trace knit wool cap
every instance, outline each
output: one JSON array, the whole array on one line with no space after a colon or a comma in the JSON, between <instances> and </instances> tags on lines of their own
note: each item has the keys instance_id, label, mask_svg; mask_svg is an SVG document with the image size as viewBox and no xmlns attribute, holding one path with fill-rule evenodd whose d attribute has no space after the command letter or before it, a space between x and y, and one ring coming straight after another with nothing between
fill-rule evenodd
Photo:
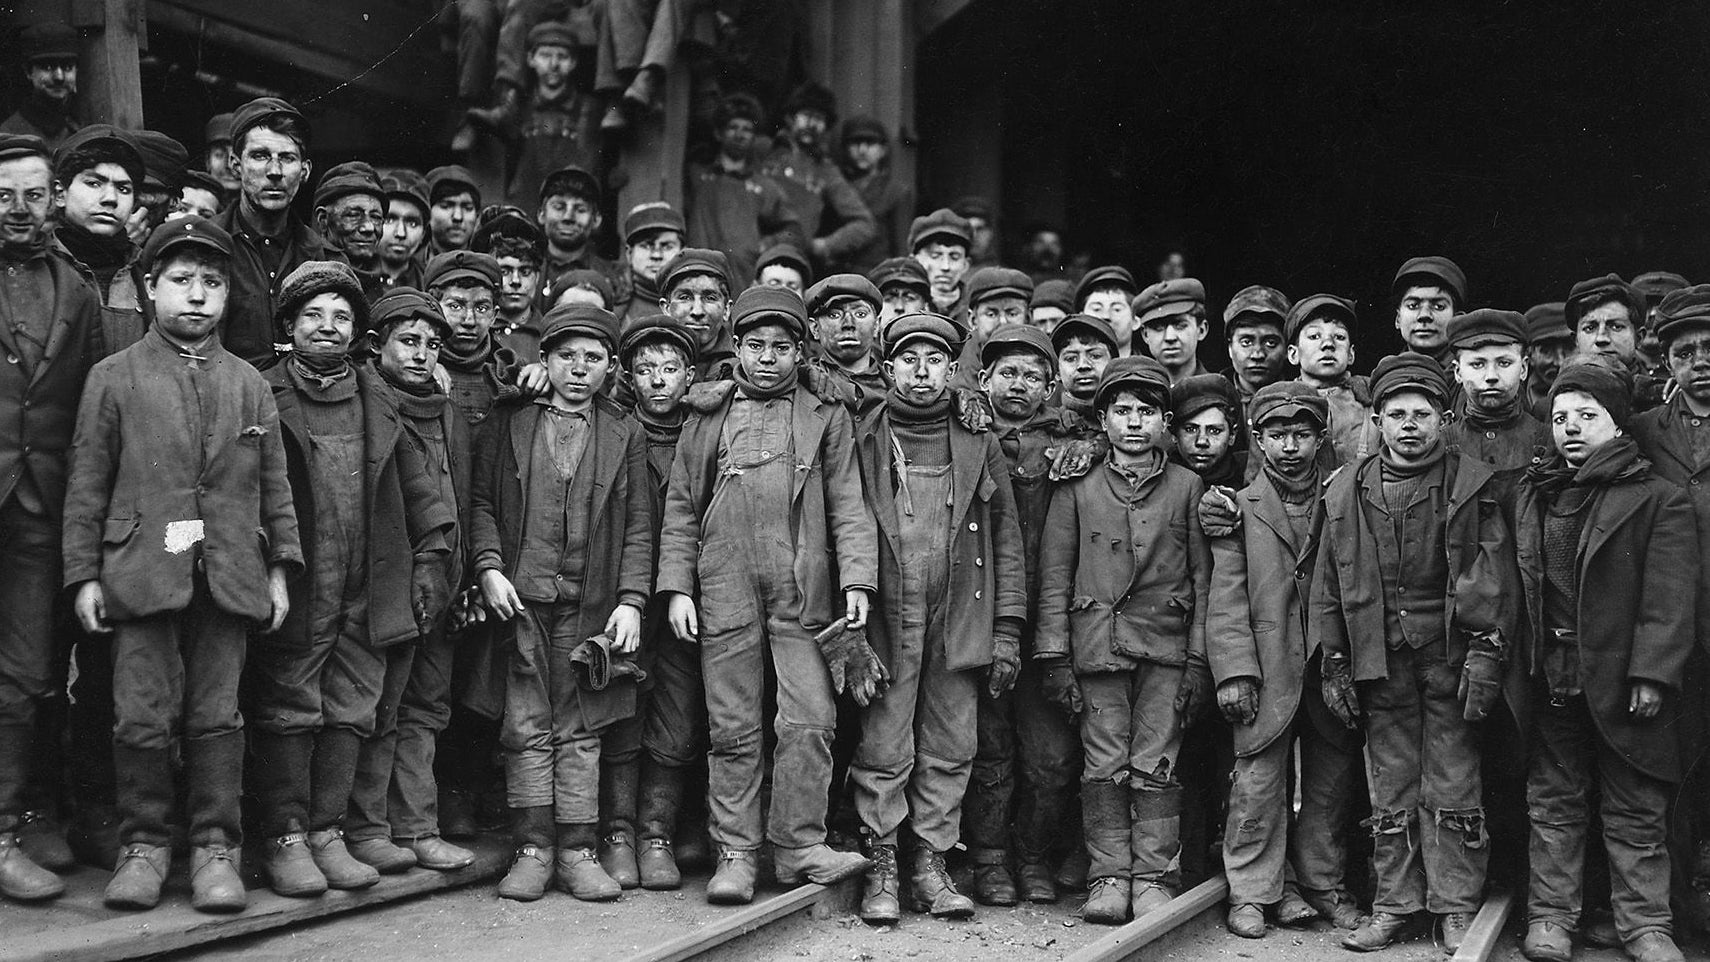
<instances>
[{"instance_id":1,"label":"knit wool cap","mask_svg":"<svg viewBox=\"0 0 1710 962\"><path fill-rule=\"evenodd\" d=\"M1470 349L1493 344L1517 344L1523 348L1527 345L1529 335L1526 318L1517 312L1488 309L1481 309L1452 317L1447 329L1447 342L1450 347Z\"/></svg>"},{"instance_id":2,"label":"knit wool cap","mask_svg":"<svg viewBox=\"0 0 1710 962\"><path fill-rule=\"evenodd\" d=\"M1223 408L1231 425L1239 422L1243 407L1234 385L1221 374L1200 374L1181 379L1170 387L1170 404L1175 424L1180 425L1202 412L1213 407Z\"/></svg>"},{"instance_id":3,"label":"knit wool cap","mask_svg":"<svg viewBox=\"0 0 1710 962\"><path fill-rule=\"evenodd\" d=\"M1328 426L1329 414L1328 400L1318 394L1315 389L1301 382L1291 380L1270 383L1255 393L1249 403L1250 421L1255 429L1272 420L1305 417L1312 419L1321 428Z\"/></svg>"},{"instance_id":4,"label":"knit wool cap","mask_svg":"<svg viewBox=\"0 0 1710 962\"><path fill-rule=\"evenodd\" d=\"M1617 426L1625 429L1632 414L1633 379L1630 373L1623 367L1615 367L1599 361L1587 360L1573 362L1562 369L1550 391L1550 400L1552 409L1556 397L1563 393L1574 392L1590 396L1606 409Z\"/></svg>"},{"instance_id":5,"label":"knit wool cap","mask_svg":"<svg viewBox=\"0 0 1710 962\"><path fill-rule=\"evenodd\" d=\"M777 287L758 286L748 288L737 297L731 312L732 331L737 336L754 327L767 323L781 323L791 330L797 339L805 338L806 326L805 307L800 296L787 288Z\"/></svg>"},{"instance_id":6,"label":"knit wool cap","mask_svg":"<svg viewBox=\"0 0 1710 962\"><path fill-rule=\"evenodd\" d=\"M1407 390L1419 391L1434 399L1440 407L1446 406L1451 388L1442 366L1432 357L1413 351L1405 351L1384 358L1376 366L1371 376L1371 393L1374 409L1380 407L1385 399L1396 393Z\"/></svg>"},{"instance_id":7,"label":"knit wool cap","mask_svg":"<svg viewBox=\"0 0 1710 962\"><path fill-rule=\"evenodd\" d=\"M1657 308L1657 337L1665 344L1690 329L1710 326L1710 284L1700 284L1673 291L1664 297Z\"/></svg>"},{"instance_id":8,"label":"knit wool cap","mask_svg":"<svg viewBox=\"0 0 1710 962\"><path fill-rule=\"evenodd\" d=\"M391 289L373 303L368 331L377 331L392 321L419 320L429 321L445 338L451 335L452 327L436 300L420 290L405 285Z\"/></svg>"},{"instance_id":9,"label":"knit wool cap","mask_svg":"<svg viewBox=\"0 0 1710 962\"><path fill-rule=\"evenodd\" d=\"M1167 371L1159 361L1147 356L1133 355L1114 359L1107 366L1096 388L1093 401L1095 410L1102 410L1111 398L1121 391L1131 391L1168 409L1170 397L1170 379Z\"/></svg>"},{"instance_id":10,"label":"knit wool cap","mask_svg":"<svg viewBox=\"0 0 1710 962\"><path fill-rule=\"evenodd\" d=\"M348 300L355 315L357 331L370 329L370 309L359 278L350 264L338 261L305 261L285 278L280 287L276 320L283 326L293 322L298 312L309 300L323 293L338 293Z\"/></svg>"}]
</instances>

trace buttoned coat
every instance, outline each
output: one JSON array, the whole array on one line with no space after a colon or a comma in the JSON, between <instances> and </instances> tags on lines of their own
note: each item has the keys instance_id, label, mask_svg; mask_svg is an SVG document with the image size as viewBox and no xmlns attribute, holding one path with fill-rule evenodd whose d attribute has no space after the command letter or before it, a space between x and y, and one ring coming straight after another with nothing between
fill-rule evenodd
<instances>
[{"instance_id":1,"label":"buttoned coat","mask_svg":"<svg viewBox=\"0 0 1710 962\"><path fill-rule=\"evenodd\" d=\"M1710 462L1700 467L1693 452L1690 432L1692 428L1686 422L1694 417L1686 408L1684 395L1678 394L1667 403L1637 416L1632 421L1632 432L1642 451L1650 461L1653 475L1677 485L1685 494L1692 505L1699 544L1710 546ZM1694 589L1695 597L1707 601L1696 607L1696 635L1699 645L1710 653L1710 564L1699 567L1699 580Z\"/></svg>"},{"instance_id":2,"label":"buttoned coat","mask_svg":"<svg viewBox=\"0 0 1710 962\"><path fill-rule=\"evenodd\" d=\"M281 247L281 259L278 270L269 274L259 246L268 242L251 229L239 214L243 203L240 197L215 218L215 222L232 236L233 250L227 312L220 329L222 343L233 353L259 367L271 366L276 356L275 345L282 333L275 316L276 300L280 284L298 265L311 260L342 260L342 255L329 245L321 235L292 214L288 217L285 233L275 243Z\"/></svg>"}]
</instances>

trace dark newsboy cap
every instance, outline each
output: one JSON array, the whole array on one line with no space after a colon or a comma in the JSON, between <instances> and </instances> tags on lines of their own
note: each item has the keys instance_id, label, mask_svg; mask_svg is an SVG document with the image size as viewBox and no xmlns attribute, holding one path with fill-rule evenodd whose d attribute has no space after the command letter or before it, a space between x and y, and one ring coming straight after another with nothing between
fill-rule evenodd
<instances>
[{"instance_id":1,"label":"dark newsboy cap","mask_svg":"<svg viewBox=\"0 0 1710 962\"><path fill-rule=\"evenodd\" d=\"M1447 329L1447 341L1450 347L1470 349L1493 344L1516 344L1524 348L1529 339L1526 317L1516 312L1488 309L1481 309L1452 317Z\"/></svg>"},{"instance_id":2,"label":"dark newsboy cap","mask_svg":"<svg viewBox=\"0 0 1710 962\"><path fill-rule=\"evenodd\" d=\"M1701 284L1675 290L1664 297L1658 306L1656 335L1664 344L1690 329L1710 327L1710 284Z\"/></svg>"}]
</instances>

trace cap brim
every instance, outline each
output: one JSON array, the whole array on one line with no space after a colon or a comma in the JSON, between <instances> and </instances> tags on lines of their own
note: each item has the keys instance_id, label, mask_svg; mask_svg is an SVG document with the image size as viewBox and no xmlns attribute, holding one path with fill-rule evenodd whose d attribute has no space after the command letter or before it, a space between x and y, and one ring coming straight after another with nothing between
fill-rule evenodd
<instances>
[{"instance_id":1,"label":"cap brim","mask_svg":"<svg viewBox=\"0 0 1710 962\"><path fill-rule=\"evenodd\" d=\"M187 234L179 236L175 236L163 243L156 249L152 253L151 263L159 260L162 256L179 247L192 246L200 247L226 257L232 256L233 252L229 247L222 245L213 238L191 234Z\"/></svg>"},{"instance_id":2,"label":"cap brim","mask_svg":"<svg viewBox=\"0 0 1710 962\"><path fill-rule=\"evenodd\" d=\"M975 304L999 297L1016 297L1026 301L1030 300L1031 292L1015 286L1000 287L988 289L979 293L978 300L970 299L970 308Z\"/></svg>"},{"instance_id":3,"label":"cap brim","mask_svg":"<svg viewBox=\"0 0 1710 962\"><path fill-rule=\"evenodd\" d=\"M1322 426L1324 422L1321 412L1310 405L1297 400L1286 400L1271 405L1254 417L1252 422L1255 427L1273 420L1297 418L1304 415Z\"/></svg>"},{"instance_id":4,"label":"cap brim","mask_svg":"<svg viewBox=\"0 0 1710 962\"><path fill-rule=\"evenodd\" d=\"M492 278L476 270L468 268L454 268L435 278L430 282L423 281L430 286L443 286L458 280L471 279L478 281L485 285L492 287L496 290L499 285Z\"/></svg>"},{"instance_id":5,"label":"cap brim","mask_svg":"<svg viewBox=\"0 0 1710 962\"><path fill-rule=\"evenodd\" d=\"M952 345L940 336L932 333L921 331L915 331L905 336L886 351L886 358L892 356L910 344L921 341L925 341L942 349L947 355L956 355L956 350Z\"/></svg>"},{"instance_id":6,"label":"cap brim","mask_svg":"<svg viewBox=\"0 0 1710 962\"><path fill-rule=\"evenodd\" d=\"M626 243L632 243L638 236L650 232L665 230L669 230L681 233L685 230L682 225L672 222L650 222L637 225L627 232L625 239Z\"/></svg>"},{"instance_id":7,"label":"cap brim","mask_svg":"<svg viewBox=\"0 0 1710 962\"><path fill-rule=\"evenodd\" d=\"M927 244L935 240L949 239L971 248L972 240L969 235L943 228L938 228L920 236L911 248L916 251Z\"/></svg>"},{"instance_id":8,"label":"cap brim","mask_svg":"<svg viewBox=\"0 0 1710 962\"><path fill-rule=\"evenodd\" d=\"M1189 300L1171 302L1154 307L1136 319L1135 324L1140 327L1155 320L1187 313L1198 307L1202 307L1202 302Z\"/></svg>"}]
</instances>

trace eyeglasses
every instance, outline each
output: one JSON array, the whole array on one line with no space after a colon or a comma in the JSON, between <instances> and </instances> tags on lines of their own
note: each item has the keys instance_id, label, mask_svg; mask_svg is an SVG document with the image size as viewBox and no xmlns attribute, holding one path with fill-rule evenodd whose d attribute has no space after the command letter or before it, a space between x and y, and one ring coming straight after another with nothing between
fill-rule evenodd
<instances>
[{"instance_id":1,"label":"eyeglasses","mask_svg":"<svg viewBox=\"0 0 1710 962\"><path fill-rule=\"evenodd\" d=\"M460 317L473 313L476 318L492 318L496 312L496 304L489 302L483 302L472 305L465 301L459 300L446 300L441 302L441 308L446 315L452 317Z\"/></svg>"}]
</instances>

